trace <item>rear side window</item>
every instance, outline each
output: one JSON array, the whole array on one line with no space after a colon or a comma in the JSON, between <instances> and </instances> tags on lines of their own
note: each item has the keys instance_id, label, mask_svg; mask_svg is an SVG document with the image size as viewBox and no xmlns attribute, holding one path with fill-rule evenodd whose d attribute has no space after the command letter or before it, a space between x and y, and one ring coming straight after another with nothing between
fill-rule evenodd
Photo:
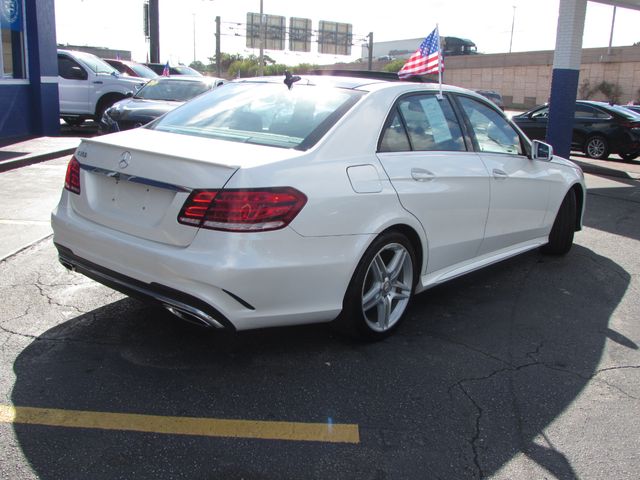
<instances>
[{"instance_id":1,"label":"rear side window","mask_svg":"<svg viewBox=\"0 0 640 480\"><path fill-rule=\"evenodd\" d=\"M413 95L399 100L388 121L380 142L379 150L383 152L404 151L412 150L417 151L465 151L466 148L461 130L449 101L446 97L439 100L434 94L427 95Z\"/></svg>"},{"instance_id":2,"label":"rear side window","mask_svg":"<svg viewBox=\"0 0 640 480\"><path fill-rule=\"evenodd\" d=\"M520 155L524 154L520 137L516 131L498 112L486 105L478 101L468 97L460 96L459 99L462 107L468 117L480 150L482 152Z\"/></svg>"}]
</instances>

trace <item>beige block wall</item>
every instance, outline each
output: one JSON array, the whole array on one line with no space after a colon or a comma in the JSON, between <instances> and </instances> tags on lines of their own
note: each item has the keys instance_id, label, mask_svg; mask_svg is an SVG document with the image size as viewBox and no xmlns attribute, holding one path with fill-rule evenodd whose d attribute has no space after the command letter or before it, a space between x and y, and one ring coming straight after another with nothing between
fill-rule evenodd
<instances>
[{"instance_id":1,"label":"beige block wall","mask_svg":"<svg viewBox=\"0 0 640 480\"><path fill-rule=\"evenodd\" d=\"M444 79L446 83L472 89L489 89L499 91L503 96L507 106L528 107L547 102L550 94L552 73L553 51L546 52L531 52L511 54L497 54L447 58ZM610 55L606 49L583 49L583 61L580 73L579 86L588 81L592 87L604 81L618 85L622 92L620 104L635 100L640 100L640 46L614 47ZM606 100L602 94L596 94L591 98L597 100Z\"/></svg>"}]
</instances>

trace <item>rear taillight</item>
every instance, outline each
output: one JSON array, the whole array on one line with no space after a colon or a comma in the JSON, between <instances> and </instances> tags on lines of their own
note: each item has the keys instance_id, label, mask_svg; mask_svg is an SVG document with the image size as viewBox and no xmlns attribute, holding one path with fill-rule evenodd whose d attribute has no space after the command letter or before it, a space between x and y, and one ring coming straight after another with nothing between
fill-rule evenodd
<instances>
[{"instance_id":1,"label":"rear taillight","mask_svg":"<svg viewBox=\"0 0 640 480\"><path fill-rule=\"evenodd\" d=\"M640 122L632 121L624 121L620 123L621 126L625 128L635 129L640 128Z\"/></svg>"},{"instance_id":2,"label":"rear taillight","mask_svg":"<svg viewBox=\"0 0 640 480\"><path fill-rule=\"evenodd\" d=\"M81 190L80 181L80 165L74 155L70 161L67 168L65 179L65 184L64 188L69 191L73 193L80 194Z\"/></svg>"},{"instance_id":3,"label":"rear taillight","mask_svg":"<svg viewBox=\"0 0 640 480\"><path fill-rule=\"evenodd\" d=\"M276 187L272 188L215 190L196 190L192 192L182 208L178 217L178 222L187 225L209 229L238 232L251 232L277 230L287 226L296 216L306 204L307 198L304 194L291 187Z\"/></svg>"}]
</instances>

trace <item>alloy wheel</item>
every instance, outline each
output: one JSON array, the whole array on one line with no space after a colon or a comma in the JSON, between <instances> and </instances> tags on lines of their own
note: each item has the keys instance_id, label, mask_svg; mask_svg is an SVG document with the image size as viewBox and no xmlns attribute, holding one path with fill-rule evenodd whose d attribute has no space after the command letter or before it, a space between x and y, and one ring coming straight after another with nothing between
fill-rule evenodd
<instances>
[{"instance_id":1,"label":"alloy wheel","mask_svg":"<svg viewBox=\"0 0 640 480\"><path fill-rule=\"evenodd\" d=\"M411 256L405 247L398 243L391 243L383 247L375 256L368 267L362 290L362 310L365 321L370 329L380 333L389 330L399 321L407 307L412 290L413 280L413 266Z\"/></svg>"}]
</instances>

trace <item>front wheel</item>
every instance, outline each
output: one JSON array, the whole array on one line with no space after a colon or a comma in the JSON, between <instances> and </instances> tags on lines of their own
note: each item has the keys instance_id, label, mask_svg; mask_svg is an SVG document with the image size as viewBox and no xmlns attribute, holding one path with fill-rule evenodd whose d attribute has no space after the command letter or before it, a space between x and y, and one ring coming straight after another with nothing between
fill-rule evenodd
<instances>
[{"instance_id":1,"label":"front wheel","mask_svg":"<svg viewBox=\"0 0 640 480\"><path fill-rule=\"evenodd\" d=\"M379 340L390 334L400 323L408 307L413 294L417 271L415 251L411 243L403 234L396 232L389 232L383 234L375 240L367 250L360 261L349 285L343 303L343 310L337 321L339 326L354 337L366 340Z\"/></svg>"},{"instance_id":2,"label":"front wheel","mask_svg":"<svg viewBox=\"0 0 640 480\"><path fill-rule=\"evenodd\" d=\"M558 255L563 255L569 252L573 243L574 234L576 222L577 208L577 204L575 192L571 190L565 196L558 212L550 233L548 243L540 248L543 253Z\"/></svg>"},{"instance_id":3,"label":"front wheel","mask_svg":"<svg viewBox=\"0 0 640 480\"><path fill-rule=\"evenodd\" d=\"M607 140L603 136L597 135L588 139L585 145L585 151L586 155L590 158L603 160L608 158L609 154L609 148Z\"/></svg>"}]
</instances>

